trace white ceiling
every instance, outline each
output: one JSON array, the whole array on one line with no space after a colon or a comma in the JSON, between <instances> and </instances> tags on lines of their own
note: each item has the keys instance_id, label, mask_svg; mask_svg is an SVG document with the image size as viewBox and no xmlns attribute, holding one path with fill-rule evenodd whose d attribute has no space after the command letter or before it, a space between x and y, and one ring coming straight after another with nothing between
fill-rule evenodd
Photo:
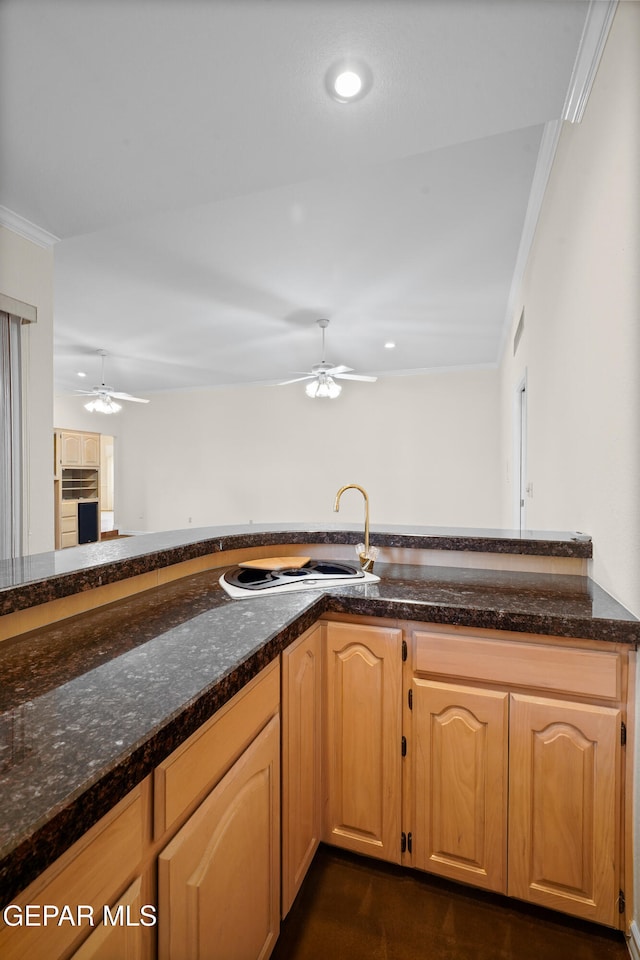
<instances>
[{"instance_id":1,"label":"white ceiling","mask_svg":"<svg viewBox=\"0 0 640 960\"><path fill-rule=\"evenodd\" d=\"M129 0L4 0L0 4L0 205L62 239L55 245L55 374L59 393L79 387L78 369L99 381L98 348L108 350L107 380L118 389L138 393L198 386L268 382L289 378L321 358L316 317L328 316L327 357L366 373L393 373L497 362L506 324L510 292L544 125L561 118L590 4L579 0ZM359 56L372 70L373 86L367 98L345 105L334 102L324 90L325 71L345 55ZM348 384L345 389L368 390L370 385Z\"/></svg>"}]
</instances>

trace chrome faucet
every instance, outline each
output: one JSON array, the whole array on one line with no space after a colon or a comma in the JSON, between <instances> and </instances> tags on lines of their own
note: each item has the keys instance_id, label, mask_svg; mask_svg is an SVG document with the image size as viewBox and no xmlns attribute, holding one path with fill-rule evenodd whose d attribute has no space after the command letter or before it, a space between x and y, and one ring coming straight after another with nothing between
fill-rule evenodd
<instances>
[{"instance_id":1,"label":"chrome faucet","mask_svg":"<svg viewBox=\"0 0 640 960\"><path fill-rule=\"evenodd\" d=\"M339 511L339 505L341 496L347 489L356 489L362 493L365 503L365 525L364 530L365 542L364 553L360 555L361 566L365 569L369 569L373 567L373 561L369 559L369 500L368 495L364 488L356 484L348 484L341 487L335 496L334 509L335 513Z\"/></svg>"}]
</instances>

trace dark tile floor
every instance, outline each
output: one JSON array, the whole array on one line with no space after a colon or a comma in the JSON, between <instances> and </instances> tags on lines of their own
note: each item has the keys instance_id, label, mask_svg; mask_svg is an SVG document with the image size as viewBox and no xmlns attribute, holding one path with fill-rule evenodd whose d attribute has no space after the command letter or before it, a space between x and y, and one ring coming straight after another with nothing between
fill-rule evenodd
<instances>
[{"instance_id":1,"label":"dark tile floor","mask_svg":"<svg viewBox=\"0 0 640 960\"><path fill-rule=\"evenodd\" d=\"M271 960L438 960L630 960L622 934L500 897L475 891L414 871L393 867L322 846L285 923Z\"/></svg>"}]
</instances>

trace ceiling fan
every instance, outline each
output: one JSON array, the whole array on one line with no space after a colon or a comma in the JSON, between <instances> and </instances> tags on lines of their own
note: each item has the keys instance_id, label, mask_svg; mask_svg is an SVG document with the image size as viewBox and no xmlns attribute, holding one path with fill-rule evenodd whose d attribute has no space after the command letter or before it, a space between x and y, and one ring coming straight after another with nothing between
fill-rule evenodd
<instances>
[{"instance_id":1,"label":"ceiling fan","mask_svg":"<svg viewBox=\"0 0 640 960\"><path fill-rule=\"evenodd\" d=\"M98 353L102 358L101 369L101 386L93 386L91 390L83 390L77 389L75 392L82 395L96 397L94 399L85 404L85 408L91 412L98 412L106 414L117 413L121 408L121 404L117 403L116 400L122 400L131 401L139 403L148 403L150 400L135 397L127 393L114 391L112 387L105 385L104 374L105 359L107 355L106 350L99 350Z\"/></svg>"},{"instance_id":2,"label":"ceiling fan","mask_svg":"<svg viewBox=\"0 0 640 960\"><path fill-rule=\"evenodd\" d=\"M312 369L303 376L282 382L279 386L307 380L311 381L305 388L306 394L312 398L326 398L333 399L340 395L342 387L335 381L340 379L373 382L377 381L377 377L371 376L359 375L352 372L352 368L342 365L335 366L325 359L325 331L329 324L329 319L320 319L316 321L322 332L322 358L320 362L312 366Z\"/></svg>"}]
</instances>

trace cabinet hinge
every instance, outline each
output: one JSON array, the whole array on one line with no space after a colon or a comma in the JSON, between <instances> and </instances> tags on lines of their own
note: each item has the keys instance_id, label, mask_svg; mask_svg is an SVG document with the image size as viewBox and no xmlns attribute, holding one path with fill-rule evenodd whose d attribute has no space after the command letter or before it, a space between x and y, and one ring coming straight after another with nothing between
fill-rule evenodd
<instances>
[{"instance_id":1,"label":"cabinet hinge","mask_svg":"<svg viewBox=\"0 0 640 960\"><path fill-rule=\"evenodd\" d=\"M625 895L623 890L620 890L618 898L618 910L620 914L624 913L626 906L626 900Z\"/></svg>"},{"instance_id":2,"label":"cabinet hinge","mask_svg":"<svg viewBox=\"0 0 640 960\"><path fill-rule=\"evenodd\" d=\"M406 737L402 735L401 742L401 753L402 757L406 757L407 753L407 744Z\"/></svg>"},{"instance_id":3,"label":"cabinet hinge","mask_svg":"<svg viewBox=\"0 0 640 960\"><path fill-rule=\"evenodd\" d=\"M402 661L405 662L407 661L408 651L406 640L402 639Z\"/></svg>"},{"instance_id":4,"label":"cabinet hinge","mask_svg":"<svg viewBox=\"0 0 640 960\"><path fill-rule=\"evenodd\" d=\"M409 709L413 709L413 693L412 689L409 689L408 694L408 703Z\"/></svg>"},{"instance_id":5,"label":"cabinet hinge","mask_svg":"<svg viewBox=\"0 0 640 960\"><path fill-rule=\"evenodd\" d=\"M621 746L625 746L627 742L627 729L624 720L621 724Z\"/></svg>"},{"instance_id":6,"label":"cabinet hinge","mask_svg":"<svg viewBox=\"0 0 640 960\"><path fill-rule=\"evenodd\" d=\"M409 852L410 854L412 851L412 833L410 832L406 834L403 831L401 834L401 853Z\"/></svg>"}]
</instances>

